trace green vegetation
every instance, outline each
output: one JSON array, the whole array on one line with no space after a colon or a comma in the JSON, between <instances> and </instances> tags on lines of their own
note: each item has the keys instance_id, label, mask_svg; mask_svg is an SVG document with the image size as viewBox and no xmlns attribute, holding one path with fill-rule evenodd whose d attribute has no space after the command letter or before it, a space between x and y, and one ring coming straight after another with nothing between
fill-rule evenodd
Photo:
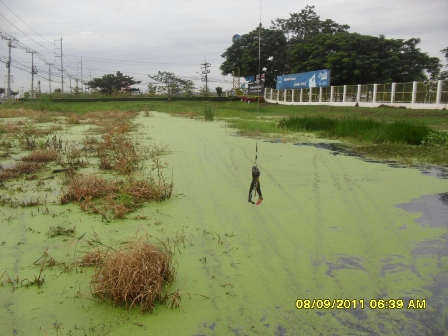
<instances>
[{"instance_id":1,"label":"green vegetation","mask_svg":"<svg viewBox=\"0 0 448 336\"><path fill-rule=\"evenodd\" d=\"M321 19L315 11L315 6L308 5L298 13L290 13L290 18L278 18L272 22L271 28L258 27L244 34L227 48L221 56L225 59L220 68L223 75L231 75L237 68L242 77L253 76L259 74L259 68L264 69L265 81L265 87L275 87L276 79L279 74L295 73L325 69L331 69L332 73L331 80L333 85L341 85L397 82L401 83L431 79L444 79L447 75L446 71L441 72L442 66L440 59L436 57L431 57L426 53L422 52L419 47L420 38L402 39L389 39L382 35L377 37L348 32L350 28L347 24L340 24L330 19ZM261 36L261 55L258 49L258 40Z\"/></svg>"},{"instance_id":2,"label":"green vegetation","mask_svg":"<svg viewBox=\"0 0 448 336\"><path fill-rule=\"evenodd\" d=\"M213 105L212 107L209 103L206 103L205 107L204 105L204 119L207 121L213 121L214 119L214 110Z\"/></svg>"},{"instance_id":3,"label":"green vegetation","mask_svg":"<svg viewBox=\"0 0 448 336\"><path fill-rule=\"evenodd\" d=\"M423 140L431 133L431 128L425 125L420 125L412 124L406 121L397 121L390 123L376 121L369 119L364 120L351 118L334 119L323 117L290 117L280 120L279 125L282 129L286 128L299 131L310 131L317 132L324 137L353 139L359 142L380 143L396 143L414 145L421 145Z\"/></svg>"},{"instance_id":4,"label":"green vegetation","mask_svg":"<svg viewBox=\"0 0 448 336\"><path fill-rule=\"evenodd\" d=\"M114 113L114 119L118 121L126 117L128 113L134 114L144 110L149 116L149 111L167 112L173 115L191 118L217 119L225 121L241 135L250 136L279 137L284 141L289 138L297 139L302 132L313 133L317 136L339 140L350 143L353 151L357 154L371 158L384 160L391 159L406 163L448 165L447 142L448 119L444 110L422 110L400 109L389 107L372 108L362 107L312 106L292 106L262 103L247 104L239 101L229 101L209 102L186 100L143 100L96 102L89 103L59 102L47 99L22 102L15 104L5 104L0 107L1 116L19 116L23 114L39 123L48 121L63 113L70 124L79 124L96 115L98 131L101 127L102 113ZM12 123L1 123L0 133L15 132L20 125ZM26 134L34 134L45 133L44 129L29 125ZM116 158L118 154L111 150L104 152Z\"/></svg>"}]
</instances>

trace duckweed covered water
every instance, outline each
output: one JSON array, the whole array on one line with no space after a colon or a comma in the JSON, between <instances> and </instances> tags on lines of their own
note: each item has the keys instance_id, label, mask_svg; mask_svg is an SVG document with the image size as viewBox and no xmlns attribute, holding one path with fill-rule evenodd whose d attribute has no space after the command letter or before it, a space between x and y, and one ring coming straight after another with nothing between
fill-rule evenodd
<instances>
[{"instance_id":1,"label":"duckweed covered water","mask_svg":"<svg viewBox=\"0 0 448 336\"><path fill-rule=\"evenodd\" d=\"M259 207L246 202L255 154L255 140L234 136L222 122L205 122L171 117L165 114L153 113L153 117L137 117L141 141L147 144L155 142L168 145L172 152L166 158L172 168L175 195L168 201L149 204L126 219L106 223L98 216L85 214L76 206L51 204L58 196L58 179L45 181L48 192L40 191L48 199L47 208L1 208L0 272L6 271L15 284L8 284L4 274L0 291L0 335L270 335L379 335L442 334L446 328L448 291L444 285L448 273L447 226L421 223L432 213L423 214L425 207L414 210L403 205L448 192L448 180L422 174L416 169L392 168L380 163L368 163L354 157L333 154L320 148L279 143L258 142L263 202ZM69 272L62 266L89 249L80 237L99 237L105 245L127 240L138 231L147 232L153 240L170 238L175 249L174 258L178 261L177 279L170 290L183 292L180 311L159 304L152 315L96 302L89 294L89 277L92 269L76 267ZM40 286L19 286L38 278L43 254L46 250L58 264L44 268L45 282ZM52 238L46 235L50 227L76 227L76 237L60 236ZM27 195L37 195L35 182L13 182L28 189ZM445 211L437 205L431 211ZM408 308L410 303L421 309Z\"/></svg>"}]
</instances>

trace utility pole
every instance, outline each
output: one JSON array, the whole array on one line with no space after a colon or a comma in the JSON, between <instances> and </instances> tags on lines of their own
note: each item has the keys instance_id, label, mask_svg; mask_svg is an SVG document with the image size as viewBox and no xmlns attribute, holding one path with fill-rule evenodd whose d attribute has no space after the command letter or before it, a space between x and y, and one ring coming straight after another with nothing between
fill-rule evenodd
<instances>
[{"instance_id":1,"label":"utility pole","mask_svg":"<svg viewBox=\"0 0 448 336\"><path fill-rule=\"evenodd\" d=\"M206 85L206 95L208 95L208 73L210 73L210 70L207 69L211 66L211 64L205 61L203 62L205 63L201 63L201 72L205 77L205 79L204 78L202 79L203 81L205 80Z\"/></svg>"},{"instance_id":2,"label":"utility pole","mask_svg":"<svg viewBox=\"0 0 448 336\"><path fill-rule=\"evenodd\" d=\"M83 81L83 70L82 59L81 57L81 61L77 63L77 65L80 64L80 74L81 88L77 87L82 91L80 92L84 92ZM78 86L78 81L77 79L76 86ZM77 75L79 75L79 73L77 70Z\"/></svg>"},{"instance_id":3,"label":"utility pole","mask_svg":"<svg viewBox=\"0 0 448 336\"><path fill-rule=\"evenodd\" d=\"M11 48L15 48L16 47L12 46L11 41L16 39L7 38L3 36L2 37L2 38L8 40L8 46L9 50L8 52L9 54L8 61L6 64L7 70L8 68L7 83L7 93L6 98L10 99L11 89L10 85L11 83L11 72L10 74L11 66Z\"/></svg>"},{"instance_id":4,"label":"utility pole","mask_svg":"<svg viewBox=\"0 0 448 336\"><path fill-rule=\"evenodd\" d=\"M60 41L60 56L56 56L56 57L60 57L61 61L61 70L60 68L61 73L61 77L62 87L61 92L64 93L64 86L63 65L63 59L62 42L62 36L60 40L55 40L55 42L58 41Z\"/></svg>"},{"instance_id":5,"label":"utility pole","mask_svg":"<svg viewBox=\"0 0 448 336\"><path fill-rule=\"evenodd\" d=\"M83 70L82 61L82 57L81 60L81 78L82 92L84 92L84 88L83 77Z\"/></svg>"},{"instance_id":6,"label":"utility pole","mask_svg":"<svg viewBox=\"0 0 448 336\"><path fill-rule=\"evenodd\" d=\"M36 51L28 50L26 50L27 53L31 53L32 55L32 61L31 72L32 76L31 89L31 98L35 98L34 95L34 74L37 74L37 69L34 65L34 53L36 53Z\"/></svg>"},{"instance_id":7,"label":"utility pole","mask_svg":"<svg viewBox=\"0 0 448 336\"><path fill-rule=\"evenodd\" d=\"M51 88L51 65L55 65L52 63L45 62L46 65L49 65L49 91L50 95L52 93Z\"/></svg>"}]
</instances>

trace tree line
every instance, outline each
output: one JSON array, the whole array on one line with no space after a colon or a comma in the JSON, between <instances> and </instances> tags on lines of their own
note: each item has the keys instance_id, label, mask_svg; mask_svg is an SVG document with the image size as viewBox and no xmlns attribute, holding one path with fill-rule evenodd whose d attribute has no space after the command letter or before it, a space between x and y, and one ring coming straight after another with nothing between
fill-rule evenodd
<instances>
[{"instance_id":1,"label":"tree line","mask_svg":"<svg viewBox=\"0 0 448 336\"><path fill-rule=\"evenodd\" d=\"M265 75L265 87L275 87L277 76L288 74L327 69L331 70L331 85L348 85L376 83L404 82L443 79L448 78L448 71L442 71L442 65L440 59L436 57L431 57L418 48L419 38L403 39L388 39L383 34L377 37L348 32L349 26L345 24L339 24L330 19L322 20L316 13L313 6L307 6L299 13L291 13L289 19L277 19L271 22L271 28L265 28L260 26L238 39L221 55L225 60L220 67L223 76L236 72L244 77L255 76L261 72ZM441 51L448 60L448 48ZM259 43L261 48L259 58Z\"/></svg>"}]
</instances>

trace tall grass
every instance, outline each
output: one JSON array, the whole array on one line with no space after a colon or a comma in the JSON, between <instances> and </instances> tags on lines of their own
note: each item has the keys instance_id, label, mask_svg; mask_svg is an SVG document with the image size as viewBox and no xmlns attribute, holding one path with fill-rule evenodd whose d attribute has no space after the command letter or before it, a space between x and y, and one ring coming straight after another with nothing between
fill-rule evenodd
<instances>
[{"instance_id":1,"label":"tall grass","mask_svg":"<svg viewBox=\"0 0 448 336\"><path fill-rule=\"evenodd\" d=\"M396 121L391 123L376 121L369 119L360 119L350 118L334 119L323 117L289 117L279 121L279 127L283 129L289 129L299 131L308 131L317 132L326 137L335 138L347 138L354 139L360 142L381 143L399 143L413 145L420 145L425 138L433 131L430 127L420 124L414 124L404 121Z\"/></svg>"}]
</instances>

